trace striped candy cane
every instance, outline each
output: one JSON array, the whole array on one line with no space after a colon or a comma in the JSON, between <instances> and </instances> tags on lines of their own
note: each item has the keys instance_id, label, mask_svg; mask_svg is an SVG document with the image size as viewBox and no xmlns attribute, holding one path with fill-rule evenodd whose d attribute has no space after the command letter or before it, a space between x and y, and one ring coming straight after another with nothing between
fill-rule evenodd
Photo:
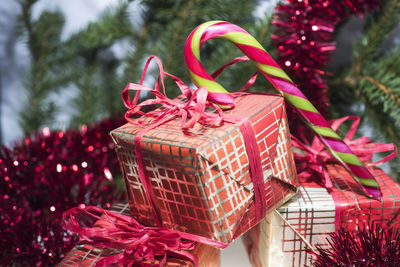
<instances>
[{"instance_id":1,"label":"striped candy cane","mask_svg":"<svg viewBox=\"0 0 400 267\"><path fill-rule=\"evenodd\" d=\"M373 176L358 158L344 142L340 136L331 128L329 124L311 103L296 86L293 82L253 36L241 28L233 24L222 21L209 21L198 26L189 36L186 42L184 51L185 59L190 77L197 86L206 86L210 92L209 99L224 107L234 107L234 98L218 83L209 75L200 62L200 47L208 40L215 38L220 38L227 39L238 47L257 67L271 83L298 112L303 121L314 131L330 152L352 175L355 181L359 183L366 194L370 197L380 200L381 196L380 187Z\"/></svg>"}]
</instances>

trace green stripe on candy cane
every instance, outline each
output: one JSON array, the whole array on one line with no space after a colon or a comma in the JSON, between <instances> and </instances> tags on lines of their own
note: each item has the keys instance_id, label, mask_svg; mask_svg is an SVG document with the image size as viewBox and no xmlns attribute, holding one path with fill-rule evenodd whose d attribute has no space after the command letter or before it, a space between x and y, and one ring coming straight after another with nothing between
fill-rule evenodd
<instances>
[{"instance_id":1,"label":"green stripe on candy cane","mask_svg":"<svg viewBox=\"0 0 400 267\"><path fill-rule=\"evenodd\" d=\"M200 55L200 47L208 40L215 38L222 38L230 41L243 51L271 83L284 97L289 103L295 107L299 115L320 139L334 157L351 173L354 180L358 182L368 196L376 199L380 199L381 195L378 183L369 171L359 160L350 149L330 126L330 125L315 108L312 104L302 93L274 60L269 55L257 40L241 28L231 23L220 21L211 21L203 24L196 28L189 36L185 46L185 59L190 76L193 82L198 86L204 86L208 88L210 92L209 99L221 105L231 107L235 105L229 93L210 76L201 64Z\"/></svg>"},{"instance_id":2,"label":"green stripe on candy cane","mask_svg":"<svg viewBox=\"0 0 400 267\"><path fill-rule=\"evenodd\" d=\"M360 182L361 182L365 185L371 187L379 187L379 185L376 180L366 179L359 177L357 177Z\"/></svg>"},{"instance_id":3,"label":"green stripe on candy cane","mask_svg":"<svg viewBox=\"0 0 400 267\"><path fill-rule=\"evenodd\" d=\"M223 35L221 35L221 38L229 40L237 44L246 45L252 46L260 49L264 51L266 51L265 50L259 42L254 38L248 38L248 34L241 32L230 32Z\"/></svg>"},{"instance_id":4,"label":"green stripe on candy cane","mask_svg":"<svg viewBox=\"0 0 400 267\"><path fill-rule=\"evenodd\" d=\"M292 81L288 75L281 69L276 67L267 65L257 62L253 61L253 62L257 67L259 69L264 72L274 76L277 77L288 80L288 81Z\"/></svg>"},{"instance_id":5,"label":"green stripe on candy cane","mask_svg":"<svg viewBox=\"0 0 400 267\"><path fill-rule=\"evenodd\" d=\"M336 152L340 159L341 159L347 163L349 163L358 166L363 166L363 164L358 158L355 154L345 153Z\"/></svg>"},{"instance_id":6,"label":"green stripe on candy cane","mask_svg":"<svg viewBox=\"0 0 400 267\"><path fill-rule=\"evenodd\" d=\"M297 108L312 112L317 113L319 113L318 112L314 106L307 100L303 98L296 96L290 94L284 93L284 96L287 101L291 103Z\"/></svg>"},{"instance_id":7,"label":"green stripe on candy cane","mask_svg":"<svg viewBox=\"0 0 400 267\"><path fill-rule=\"evenodd\" d=\"M196 32L194 36L193 37L193 41L191 45L191 49L197 60L200 61L200 46L196 44L200 44L201 38L204 31L210 26L216 23L217 22L223 22L221 21L210 21L202 24L198 27Z\"/></svg>"},{"instance_id":8,"label":"green stripe on candy cane","mask_svg":"<svg viewBox=\"0 0 400 267\"><path fill-rule=\"evenodd\" d=\"M189 70L188 70L190 78L196 85L201 84L207 88L209 92L220 92L221 90L225 90L220 84L214 81L202 78L202 77L196 75Z\"/></svg>"}]
</instances>

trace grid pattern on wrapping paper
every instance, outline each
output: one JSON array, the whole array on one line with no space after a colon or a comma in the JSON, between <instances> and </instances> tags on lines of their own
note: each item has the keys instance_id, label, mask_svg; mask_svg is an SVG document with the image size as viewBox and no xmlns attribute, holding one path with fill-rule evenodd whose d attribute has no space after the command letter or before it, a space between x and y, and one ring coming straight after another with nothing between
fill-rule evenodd
<instances>
[{"instance_id":1,"label":"grid pattern on wrapping paper","mask_svg":"<svg viewBox=\"0 0 400 267\"><path fill-rule=\"evenodd\" d=\"M311 244L322 243L322 247L326 246L325 241L329 234L335 231L335 204L332 197L325 188L301 187L298 195L287 204L278 210L290 224ZM306 252L306 245L283 220L280 220L281 231L275 231L280 235L276 239L281 240L282 244L282 250L284 253L285 260L289 266L308 266L312 265L313 258L310 254Z\"/></svg>"},{"instance_id":2,"label":"grid pattern on wrapping paper","mask_svg":"<svg viewBox=\"0 0 400 267\"><path fill-rule=\"evenodd\" d=\"M278 140L277 139L282 130L282 126L281 121L287 117L284 112L284 103L281 98L275 98L270 101L266 101L260 109L259 100L254 96L248 96L244 98L235 99L237 104L243 101L247 105L239 105L236 109L236 113L242 113L247 115L251 125L256 134L255 135L260 152L261 164L264 171L270 171L273 162L277 154L276 148ZM248 160L244 144L243 137L237 125L225 132L211 142L203 143L199 148L199 154L211 162L210 168L216 168L220 170L228 170L226 172L242 185L246 186L247 190L252 191L253 187L249 170ZM231 114L228 110L227 115Z\"/></svg>"},{"instance_id":3,"label":"grid pattern on wrapping paper","mask_svg":"<svg viewBox=\"0 0 400 267\"><path fill-rule=\"evenodd\" d=\"M196 177L195 168L183 165L174 165L172 162L162 158L157 158L144 151L143 155L145 159L146 171L151 180L153 198L156 202L164 227L185 231L188 223L195 229L197 233L210 232L214 232L209 222L208 208L205 204L204 198L200 187ZM118 156L123 163L124 173L127 181L127 188L130 193L131 200L130 200L132 216L142 223L149 224L154 224L153 214L145 192L144 187L138 173L138 165L133 151L126 147L119 148ZM190 158L193 159L193 166L197 165L195 156Z\"/></svg>"},{"instance_id":4,"label":"grid pattern on wrapping paper","mask_svg":"<svg viewBox=\"0 0 400 267\"><path fill-rule=\"evenodd\" d=\"M222 127L216 128L201 127L197 125L193 132L196 138L185 136L180 127L179 121L171 121L146 133L142 140L143 153L147 173L151 179L153 196L165 227L186 231L215 239L225 242L230 241L240 220L252 201L252 186L248 168L247 158L238 126L226 123ZM248 95L244 97L239 97L239 101L245 101L246 105L238 105L235 112L249 116L253 128L275 127L271 132L259 130L256 138L262 151L271 151L270 154L261 155L264 169L268 173L275 158L276 139L270 137L274 135L278 137L278 129L277 125L286 116L282 112L284 105L281 97L264 98ZM114 131L114 137L119 140L117 153L123 168L131 204L132 216L142 223L154 225L153 216L142 184L139 177L136 159L134 155L133 139L135 134L140 131L140 127L132 125L126 125ZM276 183L272 186L268 179L266 194L270 202L279 201L279 197L274 196L286 193L287 186L282 183ZM241 219L242 231L246 231L252 223L243 223ZM283 163L275 170L290 168ZM294 183L295 175L284 180ZM288 141L288 131L284 132L285 137L281 142ZM207 150L207 145L210 150L210 154L199 152ZM296 173L293 171L281 171L281 173ZM292 153L287 151L279 151L283 154ZM245 216L248 222L252 216ZM219 142L218 147L211 146ZM227 195L231 196L228 200Z\"/></svg>"},{"instance_id":5,"label":"grid pattern on wrapping paper","mask_svg":"<svg viewBox=\"0 0 400 267\"><path fill-rule=\"evenodd\" d=\"M93 247L89 245L76 245L58 265L59 266L75 266L95 266L98 261L104 256L100 250ZM197 244L193 252L198 256L200 266L211 267L219 267L220 263L220 253L218 249L209 246ZM129 215L129 204L125 203L117 203L113 204L110 210L125 215ZM178 259L174 259L167 262L167 267L187 267L192 266L192 264Z\"/></svg>"},{"instance_id":6,"label":"grid pattern on wrapping paper","mask_svg":"<svg viewBox=\"0 0 400 267\"><path fill-rule=\"evenodd\" d=\"M380 223L384 225L389 223L393 226L400 226L400 185L392 180L388 175L378 168L368 168L381 186L382 198L381 202L369 199L362 195L356 193L358 188L341 165L329 165L329 171L334 177L335 187L334 192L340 202L343 205L350 207L343 210L340 225L350 230L355 230L359 227L372 221Z\"/></svg>"},{"instance_id":7,"label":"grid pattern on wrapping paper","mask_svg":"<svg viewBox=\"0 0 400 267\"><path fill-rule=\"evenodd\" d=\"M288 126L287 118L282 118L280 126L277 145L276 150L276 155L274 160L273 176L278 178L283 181L288 182L297 186L298 184L296 178L297 176L295 163L292 151L291 142L290 132Z\"/></svg>"},{"instance_id":8,"label":"grid pattern on wrapping paper","mask_svg":"<svg viewBox=\"0 0 400 267\"><path fill-rule=\"evenodd\" d=\"M213 160L202 160L204 172L202 176L205 192L208 197L209 204L214 224L217 229L217 235L218 239L224 242L239 236L257 223L255 213L255 209L253 201L253 186L250 179L247 156L245 150L243 137L237 128L234 133L228 133L220 139L222 141L204 147L202 154L207 154L208 158ZM266 151L271 151L272 145L274 152L269 155L264 155L263 165L264 169L265 197L267 201L267 209L269 210L278 205L289 192L291 188L286 186L280 182L276 182L271 178L272 170L266 168L266 165L273 168L276 173L282 176L290 174L295 178L295 165L288 165L288 160L291 156L290 145L290 141L285 118L282 114L283 102L272 102L270 106L263 110L268 110L262 117L258 117L254 120L250 119L253 125L260 123L267 116L273 118L273 122L265 128L271 127L270 132L276 131L277 141L268 145L266 141L272 134L261 132L255 135L260 147L267 146ZM233 150L225 149L236 144L241 144ZM290 181L288 176L282 180ZM244 179L233 179L236 177L246 178ZM242 199L242 205L238 201ZM240 188L238 184L244 185ZM248 105L252 106L251 101ZM241 140L239 143L237 139Z\"/></svg>"},{"instance_id":9,"label":"grid pattern on wrapping paper","mask_svg":"<svg viewBox=\"0 0 400 267\"><path fill-rule=\"evenodd\" d=\"M95 266L97 261L102 257L101 251L91 246L87 245L76 245L70 252L57 266L78 266L84 262L84 266ZM129 215L129 205L126 203L116 203L118 204L113 204L110 210L125 215Z\"/></svg>"},{"instance_id":10,"label":"grid pattern on wrapping paper","mask_svg":"<svg viewBox=\"0 0 400 267\"><path fill-rule=\"evenodd\" d=\"M382 196L382 202L369 199L357 193L359 189L345 169L337 164L328 164L328 170L334 184L334 194L343 207L341 225L352 231L364 223L374 221L385 224L390 222L394 226L400 226L400 185L396 183L379 168L368 168L381 186ZM324 188L316 187L309 187L301 186L301 191L287 204L279 209L280 213L312 244L319 244L326 248L326 238L331 233L335 232L335 203L332 197ZM249 236L252 242L257 242L258 250L253 252L252 261L255 266L268 266L268 258L272 258L271 262L284 262L284 266L311 266L313 258L306 251L306 244L300 240L290 228L276 215L277 221L271 224L274 229L270 232L265 226L265 232L261 234L262 238L256 238ZM268 238L272 233L272 242L281 245L281 255L277 252L261 248L267 246ZM259 225L265 225L269 223L264 220Z\"/></svg>"},{"instance_id":11,"label":"grid pattern on wrapping paper","mask_svg":"<svg viewBox=\"0 0 400 267\"><path fill-rule=\"evenodd\" d=\"M295 191L292 187L285 185L281 180L288 180L292 184L298 184L296 179L297 175L292 153L292 148L290 142L290 134L287 128L287 121L282 119L280 125L278 139L276 148L277 154L274 159L273 169L263 173L265 178L269 177L270 179L265 179L265 196L267 204L267 210L272 210L278 207L294 195ZM241 223L234 236L236 238L258 223L255 219L255 207L252 202L248 208L244 217L241 222ZM276 177L276 175L281 175L280 180L272 177ZM288 175L287 178L283 176Z\"/></svg>"},{"instance_id":12,"label":"grid pattern on wrapping paper","mask_svg":"<svg viewBox=\"0 0 400 267\"><path fill-rule=\"evenodd\" d=\"M97 262L105 256L101 252L101 251L89 245L78 245L72 249L63 261L58 264L58 266L69 267L83 266L92 267L96 266ZM199 266L206 267L220 267L220 253L218 249L208 246L202 245L198 245L193 252L198 256ZM166 267L191 267L194 265L188 262L178 259L171 259L167 261Z\"/></svg>"}]
</instances>

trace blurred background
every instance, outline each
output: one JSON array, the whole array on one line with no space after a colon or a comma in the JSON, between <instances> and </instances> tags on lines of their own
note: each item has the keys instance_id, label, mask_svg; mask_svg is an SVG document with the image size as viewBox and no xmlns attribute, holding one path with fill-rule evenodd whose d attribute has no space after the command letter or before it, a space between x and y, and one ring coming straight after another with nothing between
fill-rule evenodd
<instances>
[{"instance_id":1,"label":"blurred background","mask_svg":"<svg viewBox=\"0 0 400 267\"><path fill-rule=\"evenodd\" d=\"M123 186L108 131L122 124L124 108L120 95L127 82L139 82L145 60L152 54L162 58L165 70L179 77L188 85L192 85L186 72L183 57L183 46L188 35L199 24L208 20L225 20L239 25L255 36L289 74L322 113L330 119L351 115L362 117L357 136L368 136L375 142L400 144L400 1L351 0L345 4L341 1L301 0L296 1L228 0L131 0L18 0L2 0L0 4L0 142L2 146L0 154L1 195L4 200L1 205L1 244L13 240L13 245L0 247L3 264L14 263L23 265L28 262L44 265L52 264L59 261L76 240L61 230L60 217L64 210L83 203L106 206L115 201L124 199ZM211 40L202 47L202 61L210 73L237 56L243 56L238 49L224 40ZM256 68L250 63L239 63L225 71L218 79L228 90L235 91L245 84ZM248 262L241 243L237 242L223 254L223 266L247 266ZM288 110L292 135L301 135L304 129L293 111ZM399 180L400 164L398 158L384 167L393 179ZM250 91L266 91L275 92L263 77L259 77ZM167 92L170 97L178 96L178 88L168 81ZM147 85L154 85L158 73L152 70L146 80ZM28 225L35 225L30 237L20 237ZM49 237L59 241L51 243ZM350 128L346 124L344 132Z\"/></svg>"}]
</instances>

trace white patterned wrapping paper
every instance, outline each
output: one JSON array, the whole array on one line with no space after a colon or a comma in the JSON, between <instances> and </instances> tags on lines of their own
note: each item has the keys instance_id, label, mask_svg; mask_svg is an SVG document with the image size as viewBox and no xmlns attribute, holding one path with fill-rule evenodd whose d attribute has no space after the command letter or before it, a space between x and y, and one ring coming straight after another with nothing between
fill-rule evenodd
<instances>
[{"instance_id":1,"label":"white patterned wrapping paper","mask_svg":"<svg viewBox=\"0 0 400 267\"><path fill-rule=\"evenodd\" d=\"M329 164L328 169L334 184L332 195L324 188L318 185L311 180L306 182L300 179L301 186L298 194L277 210L282 216L295 229L313 246L318 244L323 248L328 248L327 239L330 234L335 232L338 227L343 227L348 230L352 231L372 221L380 223L384 226L389 223L395 226L400 226L400 221L397 217L400 213L400 185L394 181L379 168L370 168L371 173L373 173L381 187L382 193L382 202L372 200L358 193L350 176L344 168L337 164ZM312 266L314 256L307 252L308 246L289 226L276 212L272 212L259 224L245 234L244 240L250 260L253 266L262 267L273 267L277 266L288 267L297 267ZM339 212L335 207L340 207Z\"/></svg>"}]
</instances>

